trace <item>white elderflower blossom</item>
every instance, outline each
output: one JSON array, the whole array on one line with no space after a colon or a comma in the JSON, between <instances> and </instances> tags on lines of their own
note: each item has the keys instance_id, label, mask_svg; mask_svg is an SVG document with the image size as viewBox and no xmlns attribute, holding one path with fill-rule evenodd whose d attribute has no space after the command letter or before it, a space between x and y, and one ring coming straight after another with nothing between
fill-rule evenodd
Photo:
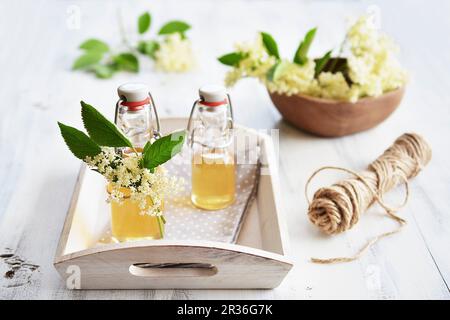
<instances>
[{"instance_id":1,"label":"white elderflower blossom","mask_svg":"<svg viewBox=\"0 0 450 320\"><path fill-rule=\"evenodd\" d=\"M356 87L358 92L358 97L370 96L373 97L379 96L385 92L396 89L404 85L407 79L406 71L400 65L395 56L398 49L388 37L380 33L375 26L370 16L365 15L359 18L350 28L347 37L351 53L347 60L349 69L349 76L352 82L352 86Z\"/></svg>"},{"instance_id":2,"label":"white elderflower blossom","mask_svg":"<svg viewBox=\"0 0 450 320\"><path fill-rule=\"evenodd\" d=\"M286 61L283 61L284 66L281 71L277 78L272 81L270 81L265 78L264 77L264 81L267 87L270 92L275 92L281 94L292 95L296 95L302 93L310 93L312 88L315 83L314 76L315 70L314 72L315 65L314 61L308 60L305 64L301 66L297 64Z\"/></svg>"},{"instance_id":3,"label":"white elderflower blossom","mask_svg":"<svg viewBox=\"0 0 450 320\"><path fill-rule=\"evenodd\" d=\"M237 43L235 46L236 51L242 54L243 58L239 61L239 65L234 68L227 73L225 79L225 84L229 87L233 86L239 79L246 77L253 77L258 79L265 84L270 92L275 92L290 95L308 91L314 78L314 67L315 65L313 61L309 61L303 66L293 63L287 61L283 61L283 67L277 78L272 81L268 80L267 75L269 71L277 62L276 58L268 54L264 46L260 33L255 42L249 42Z\"/></svg>"},{"instance_id":4,"label":"white elderflower blossom","mask_svg":"<svg viewBox=\"0 0 450 320\"><path fill-rule=\"evenodd\" d=\"M161 42L159 48L155 54L155 59L156 67L161 70L171 72L183 72L191 70L195 66L195 61L194 54L192 49L190 40L183 37L180 33L176 32L177 33L170 34L165 37L164 41Z\"/></svg>"},{"instance_id":5,"label":"white elderflower blossom","mask_svg":"<svg viewBox=\"0 0 450 320\"><path fill-rule=\"evenodd\" d=\"M314 84L314 85L310 91L311 95L327 99L341 100L345 100L349 98L351 89L341 72L333 73L327 72L323 72L319 74L317 81Z\"/></svg>"},{"instance_id":6,"label":"white elderflower blossom","mask_svg":"<svg viewBox=\"0 0 450 320\"><path fill-rule=\"evenodd\" d=\"M248 42L238 43L235 45L236 51L241 53L243 57L240 61L238 66L237 66L227 73L225 80L226 86L231 87L240 79L244 77L253 77L265 82L267 72L276 64L276 58L268 54L263 44L261 35L258 36L255 42Z\"/></svg>"},{"instance_id":7,"label":"white elderflower blossom","mask_svg":"<svg viewBox=\"0 0 450 320\"><path fill-rule=\"evenodd\" d=\"M355 102L361 97L377 97L386 92L397 89L406 83L407 77L405 70L401 66L395 56L398 50L390 39L379 31L372 22L371 16L365 15L359 18L348 30L346 42L349 47L349 54L346 58L347 64L345 71L331 72L321 72L315 76L316 63L312 58L302 65L287 61L278 62L283 64L283 68L277 71L277 76L270 81L267 77L269 70L277 63L277 59L267 53L260 34L254 43L238 43L235 50L244 57L226 74L225 83L228 87L232 86L240 79L246 77L253 77L259 79L271 92L288 95L295 95L302 94L329 99Z\"/></svg>"},{"instance_id":8,"label":"white elderflower blossom","mask_svg":"<svg viewBox=\"0 0 450 320\"><path fill-rule=\"evenodd\" d=\"M97 171L105 177L109 183L108 189L109 195L108 201L114 201L120 204L126 198L138 203L140 210L140 214L145 214L153 216L162 216L163 199L171 192L178 192L182 187L182 181L175 177L170 177L162 166L158 166L153 172L146 168L141 168L139 163L142 157L134 156L121 157L115 152L114 148L102 147L102 152L94 157L86 157L85 162L92 168Z\"/></svg>"}]
</instances>

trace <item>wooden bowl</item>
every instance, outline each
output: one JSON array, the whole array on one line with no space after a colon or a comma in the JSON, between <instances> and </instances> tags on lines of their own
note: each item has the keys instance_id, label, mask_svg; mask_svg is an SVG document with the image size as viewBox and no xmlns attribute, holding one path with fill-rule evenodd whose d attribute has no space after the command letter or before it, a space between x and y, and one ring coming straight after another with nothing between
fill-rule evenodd
<instances>
[{"instance_id":1,"label":"wooden bowl","mask_svg":"<svg viewBox=\"0 0 450 320\"><path fill-rule=\"evenodd\" d=\"M343 101L338 101L313 97L302 95L296 95L288 96L269 92L272 101L285 120L300 129L320 136L329 137L335 137L347 135L369 129L377 125L387 118L399 105L406 90L402 87L375 98L370 97L361 99L354 103Z\"/></svg>"}]
</instances>

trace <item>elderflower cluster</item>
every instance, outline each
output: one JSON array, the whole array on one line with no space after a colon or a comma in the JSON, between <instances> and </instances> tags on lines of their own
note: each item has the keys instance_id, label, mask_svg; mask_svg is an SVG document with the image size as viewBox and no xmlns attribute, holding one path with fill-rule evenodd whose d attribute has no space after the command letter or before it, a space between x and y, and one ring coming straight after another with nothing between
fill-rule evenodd
<instances>
[{"instance_id":1,"label":"elderflower cluster","mask_svg":"<svg viewBox=\"0 0 450 320\"><path fill-rule=\"evenodd\" d=\"M177 192L182 188L182 181L174 177L170 177L162 166L158 166L153 173L146 168L141 168L139 164L141 157L135 156L131 156L121 157L115 152L114 148L102 147L102 152L93 157L86 157L85 162L93 169L97 171L105 177L109 183L109 196L108 200L120 203L128 198L132 201L137 202L141 210L140 213L152 216L162 216L163 199L170 193Z\"/></svg>"},{"instance_id":2,"label":"elderflower cluster","mask_svg":"<svg viewBox=\"0 0 450 320\"><path fill-rule=\"evenodd\" d=\"M315 81L314 77L315 73L315 64L312 60L308 60L305 64L301 66L291 62L283 61L283 67L279 75L272 81L269 81L265 76L262 80L270 92L275 92L280 94L293 95L297 95L301 93L309 93Z\"/></svg>"},{"instance_id":3,"label":"elderflower cluster","mask_svg":"<svg viewBox=\"0 0 450 320\"><path fill-rule=\"evenodd\" d=\"M195 64L195 59L190 40L184 37L178 32L166 36L164 40L160 44L159 48L155 54L155 59L156 67L161 70L169 72L183 72L191 70Z\"/></svg>"},{"instance_id":4,"label":"elderflower cluster","mask_svg":"<svg viewBox=\"0 0 450 320\"><path fill-rule=\"evenodd\" d=\"M371 96L379 96L385 92L393 90L404 85L407 79L406 73L395 56L398 50L390 38L385 35L380 33L375 26L370 16L361 16L350 28L347 35L347 39L351 53L348 58L349 76L352 82L352 88L358 97Z\"/></svg>"},{"instance_id":5,"label":"elderflower cluster","mask_svg":"<svg viewBox=\"0 0 450 320\"><path fill-rule=\"evenodd\" d=\"M267 72L275 65L276 59L268 54L263 44L261 35L260 34L255 42L250 42L238 43L235 45L236 51L241 53L243 57L240 61L238 66L237 66L227 73L225 80L225 84L230 87L234 85L238 80L244 77L253 77L265 81Z\"/></svg>"},{"instance_id":6,"label":"elderflower cluster","mask_svg":"<svg viewBox=\"0 0 450 320\"><path fill-rule=\"evenodd\" d=\"M340 71L334 73L330 72L322 72L316 75L315 70L316 64L314 60L310 59L302 65L284 60L280 63L284 66L277 71L277 76L269 80L268 75L270 69L277 63L276 59L268 54L263 43L260 35L255 42L237 44L236 49L244 58L240 60L238 65L228 72L225 78L225 84L230 87L243 77L253 77L258 79L272 92L281 94L292 95L302 94L317 97L336 100L344 100L354 102L363 97L375 97L404 85L407 79L406 73L399 63L395 56L397 51L391 40L376 29L370 16L365 15L359 18L350 28L347 34L346 42L349 47L349 54L347 58L348 72L346 76Z\"/></svg>"}]
</instances>

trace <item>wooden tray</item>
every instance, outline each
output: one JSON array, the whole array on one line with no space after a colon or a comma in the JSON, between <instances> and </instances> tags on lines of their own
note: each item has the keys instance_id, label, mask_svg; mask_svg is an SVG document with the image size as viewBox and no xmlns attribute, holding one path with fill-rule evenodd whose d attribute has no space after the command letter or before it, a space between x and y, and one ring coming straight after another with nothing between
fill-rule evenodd
<instances>
[{"instance_id":1,"label":"wooden tray","mask_svg":"<svg viewBox=\"0 0 450 320\"><path fill-rule=\"evenodd\" d=\"M205 241L185 241L151 240L123 243L98 244L109 225L109 208L105 201L105 181L100 175L87 169L82 165L54 260L55 267L64 280L71 276L75 266L80 273L79 289L125 289L188 288L192 289L235 288L273 288L279 285L291 268L292 264L286 254L287 232L282 217L280 203L280 195L276 160L272 142L269 136L243 127L238 127L259 139L261 149L262 173L259 184L257 198L247 214L236 244ZM162 120L162 127L167 132L186 127L187 118L168 118Z\"/></svg>"}]
</instances>

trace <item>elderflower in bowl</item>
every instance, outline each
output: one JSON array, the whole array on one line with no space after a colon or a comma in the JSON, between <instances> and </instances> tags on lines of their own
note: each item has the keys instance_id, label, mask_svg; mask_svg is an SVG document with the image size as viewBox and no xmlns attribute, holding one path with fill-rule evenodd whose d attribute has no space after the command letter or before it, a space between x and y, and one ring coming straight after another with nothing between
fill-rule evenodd
<instances>
[{"instance_id":1,"label":"elderflower in bowl","mask_svg":"<svg viewBox=\"0 0 450 320\"><path fill-rule=\"evenodd\" d=\"M218 58L220 62L231 67L225 78L226 86L232 86L241 79L247 77L257 78L265 85L274 104L286 120L301 129L323 136L342 136L371 128L386 119L399 105L403 96L407 75L396 58L397 49L392 40L375 27L371 15L362 15L348 30L344 41L340 47L338 55L333 56L333 50L326 52L322 57L314 59L308 57L308 52L316 33L316 28L309 30L298 47L292 62L281 58L275 41L270 34L261 32L253 43L236 44L236 51Z\"/></svg>"},{"instance_id":2,"label":"elderflower in bowl","mask_svg":"<svg viewBox=\"0 0 450 320\"><path fill-rule=\"evenodd\" d=\"M74 155L86 163L88 167L102 175L107 180L107 200L111 206L111 232L113 240L118 242L148 239L163 239L165 219L163 214L164 206L164 197L181 189L183 183L178 178L169 176L163 164L181 151L185 136L184 131L176 132L147 143L142 150L136 149L124 134L112 123L105 118L93 107L81 101L83 123L89 135L72 127L58 123L62 135L67 145Z\"/></svg>"}]
</instances>

